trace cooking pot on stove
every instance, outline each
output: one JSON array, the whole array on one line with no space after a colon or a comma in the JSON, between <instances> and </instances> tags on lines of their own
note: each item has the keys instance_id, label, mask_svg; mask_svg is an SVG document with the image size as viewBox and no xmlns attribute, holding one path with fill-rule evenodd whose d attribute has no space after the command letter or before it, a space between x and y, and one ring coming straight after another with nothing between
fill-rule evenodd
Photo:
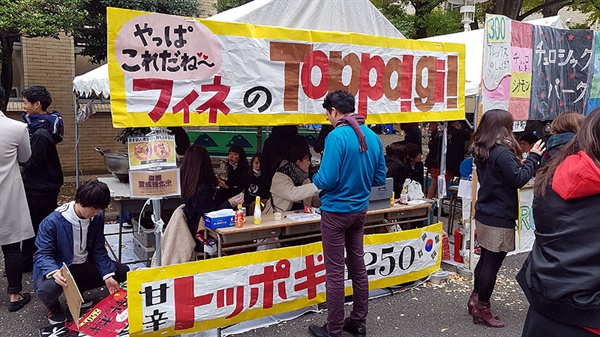
<instances>
[{"instance_id":1,"label":"cooking pot on stove","mask_svg":"<svg viewBox=\"0 0 600 337\"><path fill-rule=\"evenodd\" d=\"M128 182L128 177L129 161L127 153L112 152L109 150L103 150L97 147L94 150L103 155L106 167L109 172L110 172L118 179L122 182Z\"/></svg>"}]
</instances>

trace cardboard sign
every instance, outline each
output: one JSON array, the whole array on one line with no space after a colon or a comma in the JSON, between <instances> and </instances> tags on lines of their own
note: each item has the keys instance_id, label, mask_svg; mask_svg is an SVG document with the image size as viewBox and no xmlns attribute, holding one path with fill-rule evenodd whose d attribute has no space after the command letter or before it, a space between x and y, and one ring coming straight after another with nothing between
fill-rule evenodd
<instances>
[{"instance_id":1,"label":"cardboard sign","mask_svg":"<svg viewBox=\"0 0 600 337\"><path fill-rule=\"evenodd\" d=\"M67 286L62 288L63 290L69 310L76 324L79 328L79 320L81 305L83 303L83 299L76 283L67 265L63 261L63 265L60 271L67 281Z\"/></svg>"},{"instance_id":2,"label":"cardboard sign","mask_svg":"<svg viewBox=\"0 0 600 337\"><path fill-rule=\"evenodd\" d=\"M180 173L179 168L172 168L155 171L149 170L129 170L129 182L131 198L149 198L153 197L158 198L172 196L177 196L181 194L180 186L179 182L180 178Z\"/></svg>"}]
</instances>

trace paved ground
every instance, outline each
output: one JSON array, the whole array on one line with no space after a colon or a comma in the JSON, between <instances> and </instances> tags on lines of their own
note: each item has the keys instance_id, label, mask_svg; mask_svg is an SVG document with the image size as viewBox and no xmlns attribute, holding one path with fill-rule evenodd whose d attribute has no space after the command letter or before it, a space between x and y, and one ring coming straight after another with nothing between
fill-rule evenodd
<instances>
[{"instance_id":1,"label":"paved ground","mask_svg":"<svg viewBox=\"0 0 600 337\"><path fill-rule=\"evenodd\" d=\"M519 336L523 325L528 304L514 278L527 254L520 254L508 257L500 273L492 301L492 306L506 323L506 328L495 329L473 324L466 310L466 304L471 288L470 281L457 275L451 276L449 282L438 286L427 282L419 286L399 292L393 295L371 300L368 321L368 335L380 337L415 336L474 336L496 337ZM0 304L0 337L11 336L39 336L39 329L48 325L44 315L44 306L34 295L31 303L16 313L8 312L4 303ZM326 311L314 314L307 314L294 320L236 335L246 337L259 337L308 336L307 327L311 324L322 324L326 317ZM24 291L32 291L31 272L24 275ZM98 300L107 293L104 288L92 293L88 293L86 297ZM0 289L6 290L6 278L0 276ZM0 254L0 272L4 269L3 258Z\"/></svg>"}]
</instances>

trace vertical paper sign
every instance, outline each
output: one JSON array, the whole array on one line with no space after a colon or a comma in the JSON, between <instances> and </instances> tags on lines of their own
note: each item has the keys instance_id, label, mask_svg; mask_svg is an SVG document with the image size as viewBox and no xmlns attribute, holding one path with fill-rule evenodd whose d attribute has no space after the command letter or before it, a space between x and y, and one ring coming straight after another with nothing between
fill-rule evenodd
<instances>
[{"instance_id":1,"label":"vertical paper sign","mask_svg":"<svg viewBox=\"0 0 600 337\"><path fill-rule=\"evenodd\" d=\"M486 23L483 56L482 82L483 88L483 112L493 109L501 109L508 110L508 106L511 86L511 53L509 40L511 32L510 19L503 16L491 15L486 15Z\"/></svg>"},{"instance_id":2,"label":"vertical paper sign","mask_svg":"<svg viewBox=\"0 0 600 337\"><path fill-rule=\"evenodd\" d=\"M552 120L560 113L566 111L575 111L583 113L589 96L593 63L593 30L567 30L541 26L533 26L533 69L530 119L537 120Z\"/></svg>"},{"instance_id":3,"label":"vertical paper sign","mask_svg":"<svg viewBox=\"0 0 600 337\"><path fill-rule=\"evenodd\" d=\"M596 31L594 32L595 40L594 46L593 65L593 70L591 84L590 93L586 111L587 116L591 111L597 107L600 107L600 32Z\"/></svg>"},{"instance_id":4,"label":"vertical paper sign","mask_svg":"<svg viewBox=\"0 0 600 337\"><path fill-rule=\"evenodd\" d=\"M532 52L532 25L511 20L511 86L508 111L513 115L513 119L517 121L523 121L528 119L531 90Z\"/></svg>"}]
</instances>

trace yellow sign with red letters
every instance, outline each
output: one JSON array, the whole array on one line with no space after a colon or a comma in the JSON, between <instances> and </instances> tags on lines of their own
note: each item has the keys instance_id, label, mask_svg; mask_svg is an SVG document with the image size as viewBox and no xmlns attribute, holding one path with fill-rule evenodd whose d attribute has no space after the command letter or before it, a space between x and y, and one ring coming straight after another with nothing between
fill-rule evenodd
<instances>
[{"instance_id":1,"label":"yellow sign with red letters","mask_svg":"<svg viewBox=\"0 0 600 337\"><path fill-rule=\"evenodd\" d=\"M356 112L366 117L368 123L382 123L455 120L464 119L465 46L460 44L417 41L353 33L301 30L186 18L169 15L110 8L107 13L110 89L113 126L119 127L218 125L248 125L319 124L325 122L321 105L326 94L337 89L346 90L357 98Z\"/></svg>"},{"instance_id":2,"label":"yellow sign with red letters","mask_svg":"<svg viewBox=\"0 0 600 337\"><path fill-rule=\"evenodd\" d=\"M325 301L325 271L321 242L304 245L235 255L175 265L138 270L128 273L128 296L130 336L159 336L185 334L229 325L249 320L298 309ZM439 270L441 261L442 223L422 228L392 233L365 236L364 244L365 254L364 258L371 290L417 280ZM347 295L352 293L351 282L346 275L345 290Z\"/></svg>"}]
</instances>

